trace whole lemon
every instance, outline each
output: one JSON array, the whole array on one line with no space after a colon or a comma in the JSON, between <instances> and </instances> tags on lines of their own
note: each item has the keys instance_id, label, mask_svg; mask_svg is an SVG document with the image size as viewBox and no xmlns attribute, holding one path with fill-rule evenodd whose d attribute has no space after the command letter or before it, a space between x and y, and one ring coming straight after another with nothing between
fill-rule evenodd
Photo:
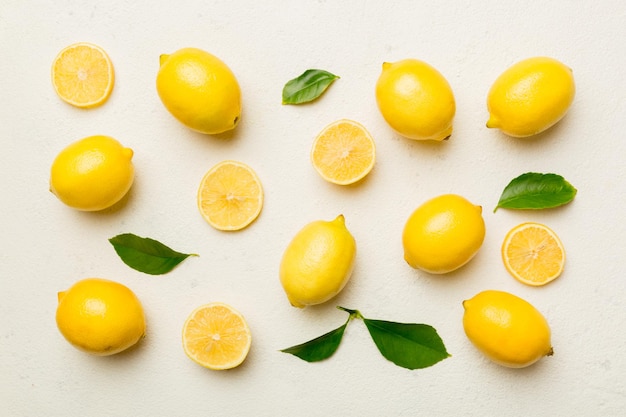
<instances>
[{"instance_id":1,"label":"whole lemon","mask_svg":"<svg viewBox=\"0 0 626 417\"><path fill-rule=\"evenodd\" d=\"M116 354L134 345L144 336L146 327L144 312L140 301L130 289L120 283L99 278L88 278L77 282L67 290L58 293L58 304L56 314L56 323L62 335L75 347L83 351L96 355L104 356Z\"/></svg>"},{"instance_id":2,"label":"whole lemon","mask_svg":"<svg viewBox=\"0 0 626 417\"><path fill-rule=\"evenodd\" d=\"M470 299L463 301L464 312L463 321L464 330L470 341L485 355L493 361L501 365L514 368L521 368L531 365L543 357L552 355L551 334L550 328L545 318L537 309L528 302L517 296L503 291L488 290L479 293Z\"/></svg>"},{"instance_id":3,"label":"whole lemon","mask_svg":"<svg viewBox=\"0 0 626 417\"><path fill-rule=\"evenodd\" d=\"M376 98L379 110L387 122L397 133L408 138L418 140L432 140L439 141L449 138L452 132L453 119L456 111L455 100L451 87L442 74L429 64L416 59L405 59L394 63L383 62L382 71L376 83Z\"/></svg>"},{"instance_id":4,"label":"whole lemon","mask_svg":"<svg viewBox=\"0 0 626 417\"><path fill-rule=\"evenodd\" d=\"M96 135L84 138L69 145L58 154L52 164L50 175L50 191L56 195L64 204L76 209L86 211L95 211L108 208L123 198L132 186L134 179L134 167L132 162L133 150L125 147L116 140L107 136Z\"/></svg>"},{"instance_id":5,"label":"whole lemon","mask_svg":"<svg viewBox=\"0 0 626 417\"><path fill-rule=\"evenodd\" d=\"M345 226L345 220L343 215L339 215L335 220L329 221L318 220L308 224L296 234L284 252L280 266L280 280L288 299L293 306L301 308L309 305L320 304L334 297L342 290L349 280L354 267L356 255L356 243L354 238Z\"/></svg>"},{"instance_id":6,"label":"whole lemon","mask_svg":"<svg viewBox=\"0 0 626 417\"><path fill-rule=\"evenodd\" d=\"M183 48L169 55L165 54L160 56L160 67L157 75L156 84L158 94L163 104L170 113L184 125L198 132L208 134L217 134L234 129L240 119L241 111L241 91L236 77L227 65L217 57L205 51L195 48Z\"/></svg>"},{"instance_id":7,"label":"whole lemon","mask_svg":"<svg viewBox=\"0 0 626 417\"><path fill-rule=\"evenodd\" d=\"M575 93L575 84L572 70L558 60L548 57L534 57L516 63L501 74L492 85L487 98L487 105L490 116L486 126L490 128L497 128L506 134L515 137L526 137L537 134L546 130L558 122L565 115L574 99Z\"/></svg>"},{"instance_id":8,"label":"whole lemon","mask_svg":"<svg viewBox=\"0 0 626 417\"><path fill-rule=\"evenodd\" d=\"M418 268L433 274L443 274L457 269L469 262L475 255L483 243L485 232L485 225L482 215L482 207L473 204L463 197L453 194L444 194L426 201L411 214L405 225L402 238L404 250L404 257L407 263L414 268Z\"/></svg>"}]
</instances>

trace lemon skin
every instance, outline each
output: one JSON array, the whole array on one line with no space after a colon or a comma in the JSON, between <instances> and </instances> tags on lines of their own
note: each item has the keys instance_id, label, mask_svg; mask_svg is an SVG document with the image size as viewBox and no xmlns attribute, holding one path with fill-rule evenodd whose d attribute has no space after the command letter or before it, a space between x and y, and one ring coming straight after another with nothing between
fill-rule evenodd
<instances>
[{"instance_id":1,"label":"lemon skin","mask_svg":"<svg viewBox=\"0 0 626 417\"><path fill-rule=\"evenodd\" d=\"M123 351L134 345L145 335L146 323L143 308L139 300L131 290L122 284L109 280L98 278L88 278L77 282L67 290L58 293L58 304L56 312L56 322L59 330L68 342L78 349L91 354L101 356L112 355Z\"/></svg>"},{"instance_id":2,"label":"lemon skin","mask_svg":"<svg viewBox=\"0 0 626 417\"><path fill-rule=\"evenodd\" d=\"M331 222L322 220L311 222L298 232L285 250L280 266L280 280L288 299L293 306L301 308L306 306L324 303L334 297L345 287L351 276L355 264L356 252L356 243L354 238L345 226L345 216L341 215Z\"/></svg>"},{"instance_id":3,"label":"lemon skin","mask_svg":"<svg viewBox=\"0 0 626 417\"><path fill-rule=\"evenodd\" d=\"M531 365L545 356L553 355L553 349L551 343L551 330L544 316L533 306L525 300L512 294L502 291L488 290L479 293L472 298L464 301L463 327L468 338L486 357L503 366L514 368L523 368Z\"/></svg>"},{"instance_id":4,"label":"lemon skin","mask_svg":"<svg viewBox=\"0 0 626 417\"><path fill-rule=\"evenodd\" d=\"M124 146L112 137L97 135L84 138L69 145L58 154L51 166L49 187L51 192L56 195L58 199L68 206L83 211L99 211L110 207L122 199L132 186L134 179L133 150Z\"/></svg>"},{"instance_id":5,"label":"lemon skin","mask_svg":"<svg viewBox=\"0 0 626 417\"><path fill-rule=\"evenodd\" d=\"M456 270L470 261L478 251L483 242L485 234L485 225L482 215L482 207L473 204L463 197L453 194L444 194L426 201L411 214L404 227L402 238L405 261L414 268L435 274L443 274Z\"/></svg>"},{"instance_id":6,"label":"lemon skin","mask_svg":"<svg viewBox=\"0 0 626 417\"><path fill-rule=\"evenodd\" d=\"M241 116L241 92L239 84L235 76L228 66L217 57L205 51L195 48L183 48L171 54L164 54L160 56L160 67L157 75L156 84L158 94L165 107L176 119L189 128L198 132L206 134L218 134L234 129L237 125Z\"/></svg>"},{"instance_id":7,"label":"lemon skin","mask_svg":"<svg viewBox=\"0 0 626 417\"><path fill-rule=\"evenodd\" d=\"M490 116L486 124L487 128L497 128L507 135L515 137L529 137L547 130L563 118L569 109L575 97L575 83L572 70L558 60L548 57L534 57L519 62L510 67L499 76L490 88L487 99L487 106Z\"/></svg>"},{"instance_id":8,"label":"lemon skin","mask_svg":"<svg viewBox=\"0 0 626 417\"><path fill-rule=\"evenodd\" d=\"M405 59L392 63L383 63L382 70L376 84L376 98L378 107L385 120L396 132L405 137L416 140L429 140L440 141L450 137L453 129L453 120L456 110L455 99L450 85L439 71L427 63L416 59Z\"/></svg>"}]
</instances>

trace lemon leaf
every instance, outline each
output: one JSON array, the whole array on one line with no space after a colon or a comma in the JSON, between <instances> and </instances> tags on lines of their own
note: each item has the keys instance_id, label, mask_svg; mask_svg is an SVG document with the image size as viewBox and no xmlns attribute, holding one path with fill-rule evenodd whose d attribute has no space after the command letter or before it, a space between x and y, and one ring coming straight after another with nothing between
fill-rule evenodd
<instances>
[{"instance_id":1,"label":"lemon leaf","mask_svg":"<svg viewBox=\"0 0 626 417\"><path fill-rule=\"evenodd\" d=\"M140 237L131 233L121 234L109 239L116 252L123 262L130 267L136 270L147 274L158 275L168 273L189 256L199 256L196 254L187 254L178 252L159 242L153 239L149 238Z\"/></svg>"},{"instance_id":2,"label":"lemon leaf","mask_svg":"<svg viewBox=\"0 0 626 417\"><path fill-rule=\"evenodd\" d=\"M328 358L334 354L338 348L343 337L345 330L350 319L347 320L342 326L327 333L304 343L280 350L282 352L292 354L308 362L317 362Z\"/></svg>"},{"instance_id":3,"label":"lemon leaf","mask_svg":"<svg viewBox=\"0 0 626 417\"><path fill-rule=\"evenodd\" d=\"M413 370L429 367L450 356L442 340L434 328L428 324L401 323L363 318L365 324L380 353L386 358L398 366Z\"/></svg>"},{"instance_id":4,"label":"lemon leaf","mask_svg":"<svg viewBox=\"0 0 626 417\"><path fill-rule=\"evenodd\" d=\"M560 175L552 173L543 173L529 172L521 175L510 181L503 191L494 212L499 208L516 209L541 209L557 207L568 203L572 201L577 193L577 189Z\"/></svg>"},{"instance_id":5,"label":"lemon leaf","mask_svg":"<svg viewBox=\"0 0 626 417\"><path fill-rule=\"evenodd\" d=\"M309 69L297 77L287 82L284 87L282 93L282 104L300 104L309 102L314 100L321 96L324 92L334 81L340 77L324 70L314 69Z\"/></svg>"}]
</instances>

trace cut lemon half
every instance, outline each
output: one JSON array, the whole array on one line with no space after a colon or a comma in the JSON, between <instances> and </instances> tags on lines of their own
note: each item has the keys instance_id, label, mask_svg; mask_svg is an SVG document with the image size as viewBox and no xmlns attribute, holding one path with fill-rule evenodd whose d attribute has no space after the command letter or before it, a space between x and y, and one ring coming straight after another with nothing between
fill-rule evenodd
<instances>
[{"instance_id":1,"label":"cut lemon half","mask_svg":"<svg viewBox=\"0 0 626 417\"><path fill-rule=\"evenodd\" d=\"M563 272L565 259L565 250L558 236L549 228L543 224L527 222L519 225L510 230L504 240L501 251L505 267L512 276L522 283L533 286L542 286L556 279Z\"/></svg>"},{"instance_id":2,"label":"cut lemon half","mask_svg":"<svg viewBox=\"0 0 626 417\"><path fill-rule=\"evenodd\" d=\"M219 163L210 169L204 176L199 187L197 197L198 208L203 217L210 225L219 230L232 231L243 229L255 220L260 213L263 205L263 191L261 183L255 172L246 164L235 161L228 160Z\"/></svg>"},{"instance_id":3,"label":"cut lemon half","mask_svg":"<svg viewBox=\"0 0 626 417\"><path fill-rule=\"evenodd\" d=\"M114 71L112 63L106 52L99 46L84 42L70 45L62 50L55 58L52 67L52 82L56 92L62 100L72 105L82 108L88 108L98 106L107 100L114 86Z\"/></svg>"},{"instance_id":4,"label":"cut lemon half","mask_svg":"<svg viewBox=\"0 0 626 417\"><path fill-rule=\"evenodd\" d=\"M368 131L360 123L347 119L341 119L326 126L315 138L311 152L311 161L318 173L326 180L334 184L345 185L354 183L365 177L373 168L375 161L375 143Z\"/></svg>"},{"instance_id":5,"label":"cut lemon half","mask_svg":"<svg viewBox=\"0 0 626 417\"><path fill-rule=\"evenodd\" d=\"M187 356L195 362L209 369L218 370L230 369L238 366L245 360L251 345L251 333L243 316L232 307L223 303L211 303L199 307L192 312L184 323L183 332L183 347Z\"/></svg>"}]
</instances>

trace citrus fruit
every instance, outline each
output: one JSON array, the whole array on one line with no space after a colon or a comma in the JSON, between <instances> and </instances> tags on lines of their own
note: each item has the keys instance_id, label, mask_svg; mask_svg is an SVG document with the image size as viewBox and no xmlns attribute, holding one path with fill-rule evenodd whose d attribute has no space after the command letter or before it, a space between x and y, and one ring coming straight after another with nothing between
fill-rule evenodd
<instances>
[{"instance_id":1,"label":"citrus fruit","mask_svg":"<svg viewBox=\"0 0 626 417\"><path fill-rule=\"evenodd\" d=\"M182 338L184 351L189 358L200 365L213 370L225 370L239 366L245 359L250 349L251 343L251 333L245 318L236 310L227 304L214 302L198 307L189 315L184 324Z\"/></svg>"},{"instance_id":2,"label":"citrus fruit","mask_svg":"<svg viewBox=\"0 0 626 417\"><path fill-rule=\"evenodd\" d=\"M227 160L219 163L212 167L203 177L198 190L197 199L198 207L203 217L210 225L219 230L232 231L243 229L255 220L260 213L263 205L263 191L261 183L255 172L247 165L241 162Z\"/></svg>"},{"instance_id":3,"label":"citrus fruit","mask_svg":"<svg viewBox=\"0 0 626 417\"><path fill-rule=\"evenodd\" d=\"M70 104L82 108L88 108L97 106L104 103L111 94L114 84L114 68L108 55L101 47L89 43L81 42L65 47L54 59L52 67L52 83L56 92L61 99Z\"/></svg>"},{"instance_id":4,"label":"citrus fruit","mask_svg":"<svg viewBox=\"0 0 626 417\"><path fill-rule=\"evenodd\" d=\"M430 199L417 208L410 216L405 225L402 238L404 251L404 258L410 266L435 274L443 274L457 269L469 262L475 255L483 243L485 232L485 225L482 215L482 207L473 204L463 197L453 194L445 194Z\"/></svg>"},{"instance_id":5,"label":"citrus fruit","mask_svg":"<svg viewBox=\"0 0 626 417\"><path fill-rule=\"evenodd\" d=\"M131 187L134 179L134 167L132 161L133 153L132 149L124 147L119 141L107 136L97 135L84 138L73 143L62 150L53 161L50 174L50 191L56 195L64 204L76 209L86 211L95 211L107 208L121 200Z\"/></svg>"},{"instance_id":6,"label":"citrus fruit","mask_svg":"<svg viewBox=\"0 0 626 417\"><path fill-rule=\"evenodd\" d=\"M325 302L337 295L345 286L350 278L354 267L356 255L356 243L354 238L346 227L344 216L340 215L332 221L317 220L309 223L296 234L287 247L283 255L280 266L280 280L288 299L293 306L301 308Z\"/></svg>"},{"instance_id":7,"label":"citrus fruit","mask_svg":"<svg viewBox=\"0 0 626 417\"><path fill-rule=\"evenodd\" d=\"M329 182L341 185L346 185L354 183L365 177L373 168L375 161L375 145L373 139L367 130L359 123L351 120L343 119L334 122L325 127L316 137L311 152L311 160L314 167L321 176Z\"/></svg>"},{"instance_id":8,"label":"citrus fruit","mask_svg":"<svg viewBox=\"0 0 626 417\"><path fill-rule=\"evenodd\" d=\"M382 72L377 81L375 90L378 107L385 120L397 133L408 138L418 140L431 140L440 141L451 136L456 108L454 95L448 82L439 71L427 63L416 59L406 59L392 63L385 62L382 66Z\"/></svg>"},{"instance_id":9,"label":"citrus fruit","mask_svg":"<svg viewBox=\"0 0 626 417\"><path fill-rule=\"evenodd\" d=\"M109 280L98 278L87 278L77 282L67 290L58 293L58 304L56 312L56 323L61 333L69 343L81 350L96 355L104 356L116 354L133 346L144 336L146 328L144 312L140 301L130 289L119 283Z\"/></svg>"},{"instance_id":10,"label":"citrus fruit","mask_svg":"<svg viewBox=\"0 0 626 417\"><path fill-rule=\"evenodd\" d=\"M506 134L515 137L525 137L534 135L544 131L554 125L565 115L574 99L575 93L575 85L572 70L558 60L548 57L533 57L516 63L503 72L496 80L491 87L487 98L487 105L489 113L488 128L497 128Z\"/></svg>"},{"instance_id":11,"label":"citrus fruit","mask_svg":"<svg viewBox=\"0 0 626 417\"><path fill-rule=\"evenodd\" d=\"M533 286L542 286L558 278L564 269L565 257L565 250L559 238L554 231L542 224L531 222L527 222L518 225L510 230L505 237L501 250L502 257L505 267L510 274L522 283Z\"/></svg>"},{"instance_id":12,"label":"citrus fruit","mask_svg":"<svg viewBox=\"0 0 626 417\"><path fill-rule=\"evenodd\" d=\"M206 134L217 134L234 129L239 121L241 113L241 91L236 77L227 65L217 57L205 51L195 48L183 48L171 54L164 54L160 56L160 67L157 74L156 85L158 94L166 109L180 122L191 129Z\"/></svg>"},{"instance_id":13,"label":"citrus fruit","mask_svg":"<svg viewBox=\"0 0 626 417\"><path fill-rule=\"evenodd\" d=\"M544 316L533 306L528 302L517 296L503 291L488 290L479 293L470 299L463 301L464 312L463 321L464 330L469 340L485 355L493 361L501 365L514 368L521 368L533 364L544 356L552 355L551 336L550 328Z\"/></svg>"}]
</instances>

